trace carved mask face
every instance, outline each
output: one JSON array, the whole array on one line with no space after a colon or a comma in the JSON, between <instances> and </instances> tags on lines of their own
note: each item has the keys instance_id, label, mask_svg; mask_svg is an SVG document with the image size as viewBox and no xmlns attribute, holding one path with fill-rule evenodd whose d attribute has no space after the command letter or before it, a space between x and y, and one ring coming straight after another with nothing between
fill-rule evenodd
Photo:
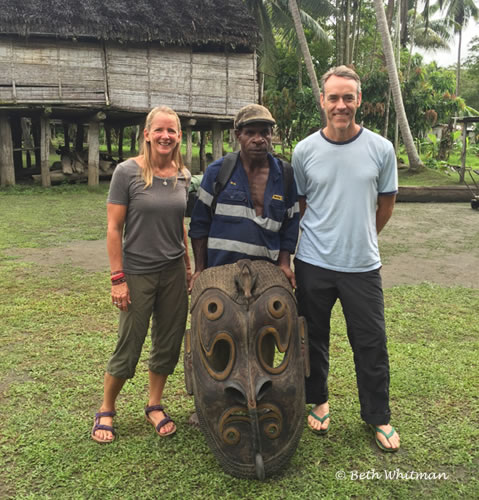
<instances>
[{"instance_id":1,"label":"carved mask face","mask_svg":"<svg viewBox=\"0 0 479 500\"><path fill-rule=\"evenodd\" d=\"M305 322L297 316L296 304L288 282L279 268L267 262L242 260L235 264L208 269L201 274L196 284L192 298L192 329L185 342L185 359L191 359L191 367L186 363L185 369L195 396L195 403L201 427L209 445L226 472L239 477L257 477L261 479L281 469L295 451L303 429L305 364L303 360L305 337Z\"/></svg>"}]
</instances>

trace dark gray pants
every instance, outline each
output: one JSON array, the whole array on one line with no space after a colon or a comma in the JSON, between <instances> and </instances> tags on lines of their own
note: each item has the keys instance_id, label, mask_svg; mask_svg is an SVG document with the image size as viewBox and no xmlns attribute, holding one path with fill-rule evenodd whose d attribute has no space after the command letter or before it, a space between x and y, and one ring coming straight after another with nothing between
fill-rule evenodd
<instances>
[{"instance_id":1,"label":"dark gray pants","mask_svg":"<svg viewBox=\"0 0 479 500\"><path fill-rule=\"evenodd\" d=\"M306 403L321 404L328 401L328 386L330 325L331 311L337 299L341 302L347 326L347 334L353 351L362 419L369 424L379 425L389 423L390 416L389 401L389 365L386 341L382 284L379 270L361 273L349 273L332 271L295 259L295 271L297 283L296 295L298 302L299 314L306 318L308 328L311 374L306 380Z\"/></svg>"}]
</instances>

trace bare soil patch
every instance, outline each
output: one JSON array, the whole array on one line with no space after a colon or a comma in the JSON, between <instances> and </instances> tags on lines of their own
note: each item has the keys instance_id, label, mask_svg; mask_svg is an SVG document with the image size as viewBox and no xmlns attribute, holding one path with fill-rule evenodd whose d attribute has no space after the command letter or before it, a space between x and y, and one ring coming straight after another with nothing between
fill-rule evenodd
<instances>
[{"instance_id":1,"label":"bare soil patch","mask_svg":"<svg viewBox=\"0 0 479 500\"><path fill-rule=\"evenodd\" d=\"M416 284L427 282L449 286L460 285L473 288L479 288L479 211L471 209L469 203L398 203L392 218L380 236L380 244L383 263L382 273L384 286L389 287L404 284ZM105 239L96 241L77 241L65 246L36 249L11 249L8 253L24 260L38 264L46 272L51 268L67 264L76 266L90 272L101 272L109 269Z\"/></svg>"}]
</instances>

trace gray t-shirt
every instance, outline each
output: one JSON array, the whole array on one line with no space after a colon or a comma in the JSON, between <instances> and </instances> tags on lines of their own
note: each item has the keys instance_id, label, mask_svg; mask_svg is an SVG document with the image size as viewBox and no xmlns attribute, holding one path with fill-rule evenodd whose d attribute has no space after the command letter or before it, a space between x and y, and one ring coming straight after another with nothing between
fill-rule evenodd
<instances>
[{"instance_id":1,"label":"gray t-shirt","mask_svg":"<svg viewBox=\"0 0 479 500\"><path fill-rule=\"evenodd\" d=\"M191 174L187 169L184 175L180 173L175 186L175 177L165 178L154 177L152 185L146 189L141 174L141 169L135 160L129 159L117 166L112 177L107 203L117 204L127 206L127 210L123 236L123 270L128 273L137 274L159 271L171 261L180 258L185 253L183 223Z\"/></svg>"}]
</instances>

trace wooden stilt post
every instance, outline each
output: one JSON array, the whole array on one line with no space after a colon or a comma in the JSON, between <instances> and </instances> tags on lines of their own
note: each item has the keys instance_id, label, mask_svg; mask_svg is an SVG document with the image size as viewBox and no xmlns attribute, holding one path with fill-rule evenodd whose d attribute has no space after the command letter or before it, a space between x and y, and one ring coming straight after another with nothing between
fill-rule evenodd
<instances>
[{"instance_id":1,"label":"wooden stilt post","mask_svg":"<svg viewBox=\"0 0 479 500\"><path fill-rule=\"evenodd\" d=\"M40 154L41 147L41 130L40 119L37 117L32 117L32 134L34 146L35 162L35 168L40 170L41 166L41 152Z\"/></svg>"},{"instance_id":2,"label":"wooden stilt post","mask_svg":"<svg viewBox=\"0 0 479 500\"><path fill-rule=\"evenodd\" d=\"M6 113L1 112L0 115L0 182L1 186L8 186L15 185L15 174L13 156L13 148L11 128L8 116Z\"/></svg>"},{"instance_id":3,"label":"wooden stilt post","mask_svg":"<svg viewBox=\"0 0 479 500\"><path fill-rule=\"evenodd\" d=\"M137 126L132 126L130 129L130 153L135 153L136 151L136 144L137 130Z\"/></svg>"},{"instance_id":4,"label":"wooden stilt post","mask_svg":"<svg viewBox=\"0 0 479 500\"><path fill-rule=\"evenodd\" d=\"M212 132L212 148L213 160L217 160L223 156L223 132L220 123L214 121Z\"/></svg>"},{"instance_id":5,"label":"wooden stilt post","mask_svg":"<svg viewBox=\"0 0 479 500\"><path fill-rule=\"evenodd\" d=\"M200 134L200 152L199 150L200 156L200 171L204 173L206 169L206 153L205 149L206 143L206 131L201 131Z\"/></svg>"},{"instance_id":6,"label":"wooden stilt post","mask_svg":"<svg viewBox=\"0 0 479 500\"><path fill-rule=\"evenodd\" d=\"M236 135L235 131L234 129L230 129L230 137L231 141L230 142L232 150L233 151L238 151L240 148Z\"/></svg>"},{"instance_id":7,"label":"wooden stilt post","mask_svg":"<svg viewBox=\"0 0 479 500\"><path fill-rule=\"evenodd\" d=\"M186 151L185 162L187 166L191 169L192 163L193 143L192 145L192 127L187 125L186 130Z\"/></svg>"},{"instance_id":8,"label":"wooden stilt post","mask_svg":"<svg viewBox=\"0 0 479 500\"><path fill-rule=\"evenodd\" d=\"M192 127L196 125L197 121L194 119L188 119L184 124L186 131L186 150L185 163L191 170L192 166L193 147L192 138Z\"/></svg>"},{"instance_id":9,"label":"wooden stilt post","mask_svg":"<svg viewBox=\"0 0 479 500\"><path fill-rule=\"evenodd\" d=\"M69 127L69 123L65 121L63 122L64 140L64 147L66 152L70 151L70 144Z\"/></svg>"},{"instance_id":10,"label":"wooden stilt post","mask_svg":"<svg viewBox=\"0 0 479 500\"><path fill-rule=\"evenodd\" d=\"M22 138L23 144L26 151L26 166L28 170L32 167L31 154L34 148L31 131L31 123L30 118L21 118Z\"/></svg>"},{"instance_id":11,"label":"wooden stilt post","mask_svg":"<svg viewBox=\"0 0 479 500\"><path fill-rule=\"evenodd\" d=\"M90 121L88 129L88 186L97 186L99 183L99 131L100 125L98 121Z\"/></svg>"},{"instance_id":12,"label":"wooden stilt post","mask_svg":"<svg viewBox=\"0 0 479 500\"><path fill-rule=\"evenodd\" d=\"M112 156L112 152L111 133L111 126L106 124L104 126L105 132L105 136L107 148L108 155L111 156Z\"/></svg>"},{"instance_id":13,"label":"wooden stilt post","mask_svg":"<svg viewBox=\"0 0 479 500\"><path fill-rule=\"evenodd\" d=\"M13 146L14 164L15 170L18 174L23 168L23 158L22 143L22 139L21 116L13 116L10 118L10 122L12 133L12 140Z\"/></svg>"},{"instance_id":14,"label":"wooden stilt post","mask_svg":"<svg viewBox=\"0 0 479 500\"><path fill-rule=\"evenodd\" d=\"M84 128L83 123L79 122L77 122L77 129L76 133L75 150L76 152L80 152L83 150L84 136Z\"/></svg>"},{"instance_id":15,"label":"wooden stilt post","mask_svg":"<svg viewBox=\"0 0 479 500\"><path fill-rule=\"evenodd\" d=\"M40 146L41 168L41 181L43 187L47 187L51 186L50 169L49 155L50 151L50 121L48 115L40 117L40 126L41 130L40 137Z\"/></svg>"},{"instance_id":16,"label":"wooden stilt post","mask_svg":"<svg viewBox=\"0 0 479 500\"><path fill-rule=\"evenodd\" d=\"M124 127L119 127L118 132L118 153L119 161L123 161L123 141L124 131Z\"/></svg>"}]
</instances>

